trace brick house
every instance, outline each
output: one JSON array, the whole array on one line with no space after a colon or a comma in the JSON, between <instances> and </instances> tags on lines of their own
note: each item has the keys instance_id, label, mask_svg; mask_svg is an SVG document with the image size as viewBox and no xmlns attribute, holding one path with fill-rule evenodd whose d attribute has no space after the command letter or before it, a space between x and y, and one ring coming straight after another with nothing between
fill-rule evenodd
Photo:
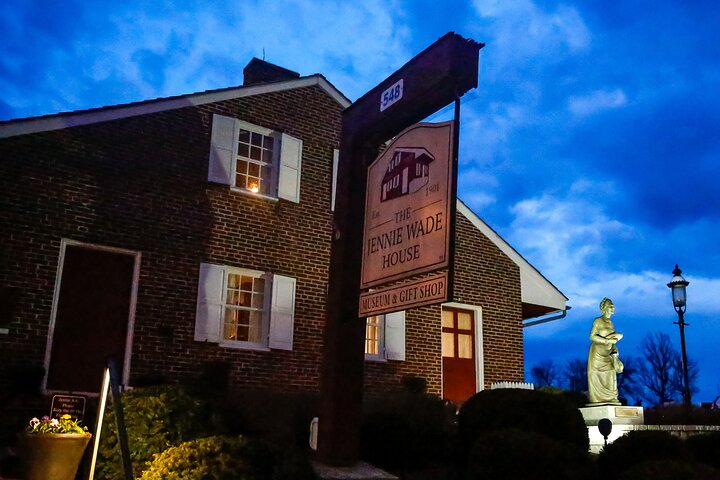
<instances>
[{"instance_id":1,"label":"brick house","mask_svg":"<svg viewBox=\"0 0 720 480\"><path fill-rule=\"evenodd\" d=\"M103 108L0 122L0 296L0 385L10 385L0 396L0 403L10 402L16 388L34 372L43 392L98 392L105 357L114 356L122 367L123 383L131 386L153 381L190 381L220 362L228 366L230 383L237 388L318 391L334 195L333 185L342 110L351 102L321 75L303 76L253 58L246 68L243 86ZM457 401L495 381L523 381L522 320L566 309L566 298L465 205L458 200L455 298L453 303L367 319L365 390L379 393L409 375L426 378L429 392Z\"/></svg>"}]
</instances>

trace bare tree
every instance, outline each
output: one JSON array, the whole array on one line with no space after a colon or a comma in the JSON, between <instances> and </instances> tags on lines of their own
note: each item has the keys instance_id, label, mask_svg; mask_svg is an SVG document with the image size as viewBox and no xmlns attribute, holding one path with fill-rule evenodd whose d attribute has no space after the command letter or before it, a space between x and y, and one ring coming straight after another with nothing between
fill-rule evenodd
<instances>
[{"instance_id":1,"label":"bare tree","mask_svg":"<svg viewBox=\"0 0 720 480\"><path fill-rule=\"evenodd\" d=\"M558 369L552 360L544 360L531 368L531 376L536 387L552 386L556 383L558 375Z\"/></svg>"},{"instance_id":2,"label":"bare tree","mask_svg":"<svg viewBox=\"0 0 720 480\"><path fill-rule=\"evenodd\" d=\"M643 366L642 359L632 356L627 356L622 359L624 366L623 372L617 374L617 378L619 397L624 400L629 404L633 403L637 404L643 399L643 385L641 375Z\"/></svg>"},{"instance_id":3,"label":"bare tree","mask_svg":"<svg viewBox=\"0 0 720 480\"><path fill-rule=\"evenodd\" d=\"M687 358L688 364L688 374L689 386L691 394L692 395L699 392L697 385L697 379L699 372L699 367L697 361L689 357ZM684 379L683 381L682 360L681 356L677 354L673 364L674 376L671 381L673 384L673 388L677 390L682 395Z\"/></svg>"},{"instance_id":4,"label":"bare tree","mask_svg":"<svg viewBox=\"0 0 720 480\"><path fill-rule=\"evenodd\" d=\"M567 386L568 390L578 392L588 392L587 361L580 359L570 359L565 365L564 372L564 379Z\"/></svg>"},{"instance_id":5,"label":"bare tree","mask_svg":"<svg viewBox=\"0 0 720 480\"><path fill-rule=\"evenodd\" d=\"M668 334L661 332L647 334L639 347L645 362L641 370L640 378L645 391L642 396L651 404L661 404L679 399L682 394L682 365L680 355L673 346ZM695 384L699 369L697 363L688 359L688 368L691 391L697 391Z\"/></svg>"}]
</instances>

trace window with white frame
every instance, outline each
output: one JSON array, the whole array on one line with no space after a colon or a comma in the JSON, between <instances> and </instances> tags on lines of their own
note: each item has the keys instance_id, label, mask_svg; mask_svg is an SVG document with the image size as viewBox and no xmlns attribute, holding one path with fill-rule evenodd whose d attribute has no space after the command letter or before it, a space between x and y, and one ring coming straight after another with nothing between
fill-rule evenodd
<instances>
[{"instance_id":1,"label":"window with white frame","mask_svg":"<svg viewBox=\"0 0 720 480\"><path fill-rule=\"evenodd\" d=\"M368 360L405 360L405 312L401 311L388 314L368 317L366 321L365 350L365 358Z\"/></svg>"},{"instance_id":2,"label":"window with white frame","mask_svg":"<svg viewBox=\"0 0 720 480\"><path fill-rule=\"evenodd\" d=\"M215 343L229 347L292 350L292 344L294 324L295 278L258 271L214 264L203 263L200 265L195 332L195 340Z\"/></svg>"},{"instance_id":3,"label":"window with white frame","mask_svg":"<svg viewBox=\"0 0 720 480\"><path fill-rule=\"evenodd\" d=\"M384 343L383 339L384 329L384 315L379 315L366 318L365 352L365 357L369 359L384 359Z\"/></svg>"},{"instance_id":4,"label":"window with white frame","mask_svg":"<svg viewBox=\"0 0 720 480\"><path fill-rule=\"evenodd\" d=\"M267 135L247 129L240 128L239 133L237 158L235 172L235 184L237 188L245 189L253 193L260 193L268 196L272 195L273 175L277 168L277 152L275 138L271 135Z\"/></svg>"},{"instance_id":5,"label":"window with white frame","mask_svg":"<svg viewBox=\"0 0 720 480\"><path fill-rule=\"evenodd\" d=\"M223 321L223 340L251 342L261 344L265 335L264 320L267 316L266 311L267 306L265 302L265 276L259 276L245 272L228 271L227 275Z\"/></svg>"},{"instance_id":6,"label":"window with white frame","mask_svg":"<svg viewBox=\"0 0 720 480\"><path fill-rule=\"evenodd\" d=\"M214 182L228 185L242 192L274 198L281 198L295 202L299 202L302 155L302 141L289 135L233 118L215 114L213 118L208 173L208 180Z\"/></svg>"}]
</instances>

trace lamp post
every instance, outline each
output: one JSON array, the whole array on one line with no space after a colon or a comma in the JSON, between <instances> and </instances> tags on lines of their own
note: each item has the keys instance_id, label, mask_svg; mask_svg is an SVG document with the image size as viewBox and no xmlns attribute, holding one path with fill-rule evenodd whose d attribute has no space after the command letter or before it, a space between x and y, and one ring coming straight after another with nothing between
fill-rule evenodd
<instances>
[{"instance_id":1,"label":"lamp post","mask_svg":"<svg viewBox=\"0 0 720 480\"><path fill-rule=\"evenodd\" d=\"M673 279L666 285L671 289L674 308L678 315L678 322L674 322L679 325L680 333L682 358L683 378L683 401L686 406L691 405L691 400L686 349L685 343L684 328L688 324L684 322L684 313L686 309L686 287L690 283L683 278L681 269L676 265L673 274Z\"/></svg>"}]
</instances>

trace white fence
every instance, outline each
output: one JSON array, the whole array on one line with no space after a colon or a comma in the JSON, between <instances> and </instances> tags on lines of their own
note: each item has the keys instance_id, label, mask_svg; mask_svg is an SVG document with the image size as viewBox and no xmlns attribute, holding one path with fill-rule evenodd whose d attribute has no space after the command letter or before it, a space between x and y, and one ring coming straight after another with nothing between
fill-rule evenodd
<instances>
[{"instance_id":1,"label":"white fence","mask_svg":"<svg viewBox=\"0 0 720 480\"><path fill-rule=\"evenodd\" d=\"M534 384L530 383L518 382L510 382L507 381L503 382L496 382L491 384L491 389L521 389L534 390Z\"/></svg>"}]
</instances>

